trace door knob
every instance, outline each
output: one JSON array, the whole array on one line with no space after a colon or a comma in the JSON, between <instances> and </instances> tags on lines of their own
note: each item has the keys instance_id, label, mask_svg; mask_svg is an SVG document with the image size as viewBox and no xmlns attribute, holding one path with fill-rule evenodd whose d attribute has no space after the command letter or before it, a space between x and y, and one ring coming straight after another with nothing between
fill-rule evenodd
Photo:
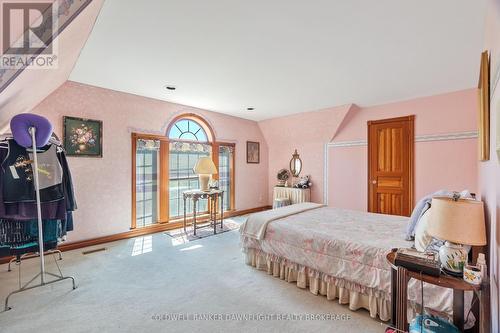
<instances>
[{"instance_id":1,"label":"door knob","mask_svg":"<svg viewBox=\"0 0 500 333\"><path fill-rule=\"evenodd\" d=\"M372 180L371 183L375 185L376 183L377 185L377 181L376 180Z\"/></svg>"}]
</instances>

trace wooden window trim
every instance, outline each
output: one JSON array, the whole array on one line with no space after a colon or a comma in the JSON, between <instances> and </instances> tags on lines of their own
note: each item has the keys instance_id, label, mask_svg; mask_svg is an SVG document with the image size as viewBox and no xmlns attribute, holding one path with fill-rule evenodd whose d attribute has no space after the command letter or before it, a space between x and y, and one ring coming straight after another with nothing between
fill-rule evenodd
<instances>
[{"instance_id":1,"label":"wooden window trim","mask_svg":"<svg viewBox=\"0 0 500 333\"><path fill-rule=\"evenodd\" d=\"M132 182L131 187L131 207L132 205L131 229L136 229L137 225L136 214L137 214L136 205L137 194L136 185L136 152L138 139L160 140L160 158L159 179L160 183L159 190L160 201L159 214L157 224L167 223L170 222L169 209L169 146L170 142L195 142L197 141L184 140L180 139L170 140L168 137L171 127L178 121L182 119L189 119L197 122L206 131L208 142L204 143L212 146L212 152L211 157L217 169L219 169L219 146L231 146L233 150L232 158L230 160L230 176L231 180L230 207L229 211L235 211L235 191L236 175L235 166L236 144L228 142L217 142L212 129L206 120L195 114L189 113L177 116L171 120L165 135L160 135L140 133L131 133L132 174L131 177ZM213 179L219 179L218 173Z\"/></svg>"},{"instance_id":2,"label":"wooden window trim","mask_svg":"<svg viewBox=\"0 0 500 333\"><path fill-rule=\"evenodd\" d=\"M132 175L131 180L132 178L131 185L131 206L132 210L131 223L131 229L136 229L137 225L137 221L136 216L137 212L136 207L136 195L137 197L136 184L137 179L136 176L136 159L137 139L137 135L134 133L132 133L131 138L132 142L131 149L131 167L132 165L131 171Z\"/></svg>"},{"instance_id":3,"label":"wooden window trim","mask_svg":"<svg viewBox=\"0 0 500 333\"><path fill-rule=\"evenodd\" d=\"M169 182L169 154L169 140L160 140L160 173L159 177L160 185L160 210L159 223L164 223L169 221Z\"/></svg>"},{"instance_id":4,"label":"wooden window trim","mask_svg":"<svg viewBox=\"0 0 500 333\"><path fill-rule=\"evenodd\" d=\"M177 121L184 119L192 120L199 124L205 131L207 135L207 139L210 144L215 143L215 135L213 130L206 120L198 115L191 113L187 113L176 116L172 119L169 124L166 131L167 139L171 129ZM176 139L175 141L197 142L199 141L184 140L180 139Z\"/></svg>"},{"instance_id":5,"label":"wooden window trim","mask_svg":"<svg viewBox=\"0 0 500 333\"><path fill-rule=\"evenodd\" d=\"M230 186L230 206L229 211L235 211L235 188L236 178L235 165L236 145L235 143L225 142L215 142L213 146L213 150L217 152L213 156L213 161L218 171L219 167L219 146L229 146L233 148L233 152L232 157L230 160L230 177L231 181ZM214 178L218 180L220 176L217 174Z\"/></svg>"},{"instance_id":6,"label":"wooden window trim","mask_svg":"<svg viewBox=\"0 0 500 333\"><path fill-rule=\"evenodd\" d=\"M137 212L136 207L137 192L136 187L136 158L137 140L139 139L154 140L160 140L160 167L159 171L160 175L159 202L160 202L159 215L157 223L163 223L168 222L169 218L168 214L169 210L168 191L168 186L169 140L164 136L150 134L132 133L131 138L132 142L131 146L132 162L132 182L131 186L132 188L131 205L132 203L131 229L137 229L137 221L136 216Z\"/></svg>"}]
</instances>

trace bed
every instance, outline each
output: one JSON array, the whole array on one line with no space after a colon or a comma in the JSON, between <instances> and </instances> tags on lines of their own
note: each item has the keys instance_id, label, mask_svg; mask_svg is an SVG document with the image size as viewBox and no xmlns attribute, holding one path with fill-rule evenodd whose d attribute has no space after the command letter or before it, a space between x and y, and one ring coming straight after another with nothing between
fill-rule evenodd
<instances>
[{"instance_id":1,"label":"bed","mask_svg":"<svg viewBox=\"0 0 500 333\"><path fill-rule=\"evenodd\" d=\"M250 216L240 229L241 243L247 264L288 282L295 282L299 288L308 288L312 293L326 296L330 300L338 299L340 304L348 304L351 311L363 308L369 311L371 317L387 321L391 316L390 294L391 290L391 269L386 259L387 252L396 247L411 247L413 242L405 241L405 229L408 221L406 217L377 214L319 206L311 206L307 209L293 208L257 213L262 215ZM425 307L452 315L452 290L424 284ZM413 279L409 284L408 295L410 308L407 314L412 317L420 302L420 285ZM264 233L259 237L250 231L256 217L267 220Z\"/></svg>"}]
</instances>

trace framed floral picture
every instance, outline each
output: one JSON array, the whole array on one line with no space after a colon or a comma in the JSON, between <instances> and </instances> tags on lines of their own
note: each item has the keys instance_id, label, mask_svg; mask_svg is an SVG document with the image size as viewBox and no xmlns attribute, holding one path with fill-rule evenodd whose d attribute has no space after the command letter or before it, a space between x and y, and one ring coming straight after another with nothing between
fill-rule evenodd
<instances>
[{"instance_id":1,"label":"framed floral picture","mask_svg":"<svg viewBox=\"0 0 500 333\"><path fill-rule=\"evenodd\" d=\"M101 157L102 157L102 121L98 120L85 119L65 116L63 119L63 131L64 146L67 156Z\"/></svg>"},{"instance_id":2,"label":"framed floral picture","mask_svg":"<svg viewBox=\"0 0 500 333\"><path fill-rule=\"evenodd\" d=\"M247 163L259 164L260 162L260 146L259 142L257 142L247 141L247 145L246 149L247 155Z\"/></svg>"}]
</instances>

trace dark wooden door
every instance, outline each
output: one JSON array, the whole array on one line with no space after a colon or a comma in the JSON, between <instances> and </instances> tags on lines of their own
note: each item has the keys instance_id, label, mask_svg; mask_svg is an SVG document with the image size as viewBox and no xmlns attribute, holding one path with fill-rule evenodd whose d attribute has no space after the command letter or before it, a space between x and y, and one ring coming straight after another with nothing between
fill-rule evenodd
<instances>
[{"instance_id":1,"label":"dark wooden door","mask_svg":"<svg viewBox=\"0 0 500 333\"><path fill-rule=\"evenodd\" d=\"M414 116L403 117L373 121L368 121L368 210L371 212L394 215L410 216L413 206L413 167L414 145Z\"/></svg>"}]
</instances>

